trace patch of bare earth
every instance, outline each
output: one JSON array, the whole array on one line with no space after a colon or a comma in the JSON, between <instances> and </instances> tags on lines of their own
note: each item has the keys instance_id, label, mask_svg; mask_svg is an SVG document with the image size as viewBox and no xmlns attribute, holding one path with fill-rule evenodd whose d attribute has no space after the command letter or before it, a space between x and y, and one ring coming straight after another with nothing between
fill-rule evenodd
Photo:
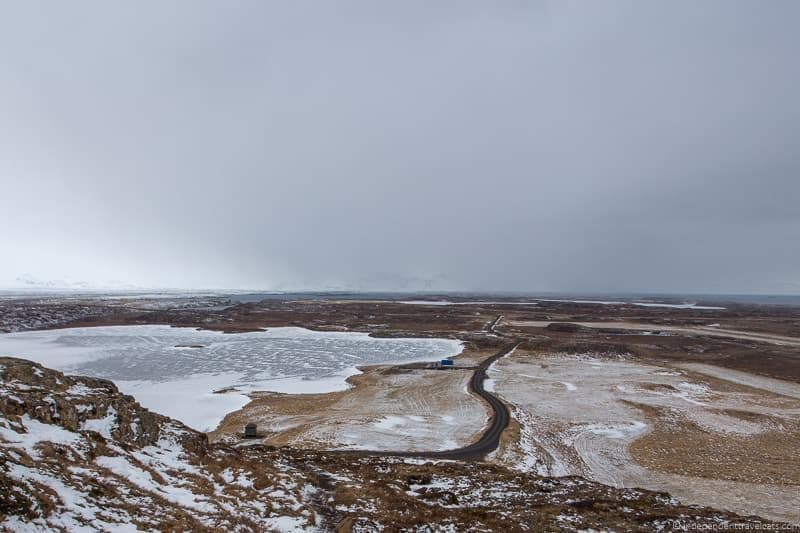
<instances>
[{"instance_id":1,"label":"patch of bare earth","mask_svg":"<svg viewBox=\"0 0 800 533\"><path fill-rule=\"evenodd\" d=\"M518 426L515 443L506 442L494 459L522 471L551 475L583 475L590 479L621 487L642 487L670 492L683 502L706 505L798 523L800 513L800 401L792 397L668 365L647 364L628 354L594 352L580 353L545 353L519 350L510 357L500 360L490 374L498 394L510 404ZM785 382L758 377L758 384L782 387Z\"/></svg>"},{"instance_id":2,"label":"patch of bare earth","mask_svg":"<svg viewBox=\"0 0 800 533\"><path fill-rule=\"evenodd\" d=\"M653 471L703 478L761 484L800 485L800 448L797 444L800 437L800 428L797 421L752 412L726 409L711 409L708 413L716 422L726 424L735 419L730 427L745 427L750 434L735 434L724 431L711 431L694 422L663 409L656 409L654 416L647 417L654 427L651 431L633 442L629 448L632 458L641 465Z\"/></svg>"},{"instance_id":3,"label":"patch of bare earth","mask_svg":"<svg viewBox=\"0 0 800 533\"><path fill-rule=\"evenodd\" d=\"M456 359L456 368L446 370L427 369L423 364L363 367L363 373L349 378L352 389L335 393L291 395L272 393L258 393L251 395L252 401L242 409L228 415L210 436L213 441L238 441L244 425L251 422L256 423L263 443L315 449L345 448L350 449L425 451L451 449L469 444L480 434L488 420L489 412L485 402L468 391L468 384L475 364L493 353L494 349L479 349L469 346Z\"/></svg>"}]
</instances>

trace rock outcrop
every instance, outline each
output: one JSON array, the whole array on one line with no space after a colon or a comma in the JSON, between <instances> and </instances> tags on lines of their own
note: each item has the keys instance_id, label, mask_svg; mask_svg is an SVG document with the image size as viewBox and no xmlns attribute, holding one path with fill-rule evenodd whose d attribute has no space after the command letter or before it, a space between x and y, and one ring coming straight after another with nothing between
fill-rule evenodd
<instances>
[{"instance_id":1,"label":"rock outcrop","mask_svg":"<svg viewBox=\"0 0 800 533\"><path fill-rule=\"evenodd\" d=\"M314 526L315 516L307 502L314 490L303 482L303 474L289 466L249 458L233 449L210 449L206 436L162 415L150 412L107 380L66 375L22 359L0 358L0 529L21 530L208 530L225 529L255 531L289 526L302 528Z\"/></svg>"}]
</instances>

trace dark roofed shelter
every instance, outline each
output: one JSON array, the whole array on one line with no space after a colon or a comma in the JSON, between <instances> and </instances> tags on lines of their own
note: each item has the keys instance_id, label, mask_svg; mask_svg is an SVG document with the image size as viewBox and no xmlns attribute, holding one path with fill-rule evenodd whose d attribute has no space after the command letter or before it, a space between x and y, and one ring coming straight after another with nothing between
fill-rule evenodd
<instances>
[{"instance_id":1,"label":"dark roofed shelter","mask_svg":"<svg viewBox=\"0 0 800 533\"><path fill-rule=\"evenodd\" d=\"M249 423L245 425L244 434L244 438L256 438L257 436L257 425L254 423Z\"/></svg>"}]
</instances>

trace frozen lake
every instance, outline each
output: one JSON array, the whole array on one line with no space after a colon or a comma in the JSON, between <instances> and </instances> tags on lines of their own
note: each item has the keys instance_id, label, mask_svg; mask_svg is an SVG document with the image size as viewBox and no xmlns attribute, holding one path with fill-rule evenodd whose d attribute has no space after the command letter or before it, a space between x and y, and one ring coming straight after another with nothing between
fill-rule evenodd
<instances>
[{"instance_id":1,"label":"frozen lake","mask_svg":"<svg viewBox=\"0 0 800 533\"><path fill-rule=\"evenodd\" d=\"M144 407L177 419L201 431L212 430L227 413L241 408L249 401L245 393L260 390L290 393L316 393L347 389L346 377L358 373L356 366L417 361L432 361L458 354L463 348L459 341L444 339L386 339L369 337L366 333L344 332L317 332L299 328L273 328L258 332L231 334L165 326L114 326L25 332L0 335L0 354L28 359L67 373L112 379L123 392L133 395ZM231 387L238 390L217 395L213 391Z\"/></svg>"}]
</instances>

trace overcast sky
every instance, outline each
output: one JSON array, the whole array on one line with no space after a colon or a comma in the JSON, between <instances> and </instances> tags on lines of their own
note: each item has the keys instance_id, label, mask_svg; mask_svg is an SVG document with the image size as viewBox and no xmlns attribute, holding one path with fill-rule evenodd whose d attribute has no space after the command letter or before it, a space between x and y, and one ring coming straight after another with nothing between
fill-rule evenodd
<instances>
[{"instance_id":1,"label":"overcast sky","mask_svg":"<svg viewBox=\"0 0 800 533\"><path fill-rule=\"evenodd\" d=\"M800 3L796 1L441 1L268 1L0 2L0 287L20 285L26 279L180 288L505 290L800 293Z\"/></svg>"}]
</instances>

